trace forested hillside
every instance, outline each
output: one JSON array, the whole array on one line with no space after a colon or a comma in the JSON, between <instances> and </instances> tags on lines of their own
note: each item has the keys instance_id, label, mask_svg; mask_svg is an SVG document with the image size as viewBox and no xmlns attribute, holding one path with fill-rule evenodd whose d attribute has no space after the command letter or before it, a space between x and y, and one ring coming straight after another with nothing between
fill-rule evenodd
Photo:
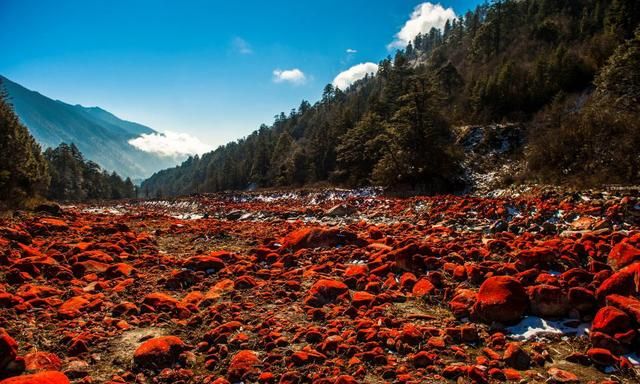
<instances>
[{"instance_id":1,"label":"forested hillside","mask_svg":"<svg viewBox=\"0 0 640 384\"><path fill-rule=\"evenodd\" d=\"M98 199L116 199L136 197L136 190L130 178L122 179L117 173L104 170L95 162L86 160L78 148L73 144L62 143L54 149L49 148L43 153L47 161L51 180L47 195L50 199L78 201Z\"/></svg>"},{"instance_id":2,"label":"forested hillside","mask_svg":"<svg viewBox=\"0 0 640 384\"><path fill-rule=\"evenodd\" d=\"M529 172L525 177L534 181L591 183L610 182L636 182L638 178L638 107L626 108L624 115L615 111L623 105L637 106L639 61L635 33L640 17L640 3L633 0L500 0L479 7L448 23L442 31L433 29L427 34L418 36L403 50L381 61L377 75L365 77L344 91L327 84L320 100L314 104L303 101L298 108L277 116L271 126L264 125L250 135L199 157L190 158L178 167L159 172L142 184L142 193L147 196L169 195L258 187L301 185L325 181L352 186L370 184L405 186L427 192L455 189L463 183L459 161L464 154L453 144L452 126L495 122L522 122L528 127L530 143L525 154Z\"/></svg>"},{"instance_id":3,"label":"forested hillside","mask_svg":"<svg viewBox=\"0 0 640 384\"><path fill-rule=\"evenodd\" d=\"M46 198L67 201L80 201L92 199L115 199L136 197L136 188L128 177L125 181L115 172L109 173L103 170L95 162L85 160L82 154L74 144L68 145L63 143L54 149L48 148L43 154L40 146L26 128L18 119L11 104L6 100L6 95L0 93L0 210L8 208L31 207Z\"/></svg>"},{"instance_id":4,"label":"forested hillside","mask_svg":"<svg viewBox=\"0 0 640 384\"><path fill-rule=\"evenodd\" d=\"M127 142L144 134L156 134L157 132L146 126L121 119L107 111L98 107L86 107L68 104L58 100L54 100L39 93L28 89L0 75L0 90L6 92L8 101L12 104L13 108L21 123L25 125L40 145L44 148L54 148L63 143L74 143L83 153L88 158L105 168L136 179L142 179L161 169L175 165L179 160L174 158L142 151Z\"/></svg>"}]
</instances>

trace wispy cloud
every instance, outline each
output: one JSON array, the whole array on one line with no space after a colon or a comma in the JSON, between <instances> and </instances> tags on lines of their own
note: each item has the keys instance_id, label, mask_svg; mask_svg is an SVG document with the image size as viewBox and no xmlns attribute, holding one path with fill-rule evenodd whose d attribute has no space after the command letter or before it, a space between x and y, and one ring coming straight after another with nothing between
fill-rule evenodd
<instances>
[{"instance_id":1,"label":"wispy cloud","mask_svg":"<svg viewBox=\"0 0 640 384\"><path fill-rule=\"evenodd\" d=\"M298 68L293 68L295 69L283 70L277 69L273 71L273 81L277 83L289 82L290 83L296 85L304 84L307 79L306 75Z\"/></svg>"},{"instance_id":2,"label":"wispy cloud","mask_svg":"<svg viewBox=\"0 0 640 384\"><path fill-rule=\"evenodd\" d=\"M347 50L346 48L346 53L349 54L354 54L358 52L356 49L348 48Z\"/></svg>"},{"instance_id":3,"label":"wispy cloud","mask_svg":"<svg viewBox=\"0 0 640 384\"><path fill-rule=\"evenodd\" d=\"M253 50L251 46L247 41L240 37L235 37L232 41L232 46L234 50L235 51L241 54L245 55L249 55L253 53Z\"/></svg>"},{"instance_id":4,"label":"wispy cloud","mask_svg":"<svg viewBox=\"0 0 640 384\"><path fill-rule=\"evenodd\" d=\"M172 132L168 132L161 133L144 134L128 141L129 144L145 152L148 152L163 156L172 157L177 157L187 155L201 154L210 151L212 148L202 142L197 138L188 134Z\"/></svg>"},{"instance_id":5,"label":"wispy cloud","mask_svg":"<svg viewBox=\"0 0 640 384\"><path fill-rule=\"evenodd\" d=\"M333 85L343 90L347 88L356 81L363 78L368 74L373 74L377 73L378 69L378 65L371 62L364 63L358 64L338 74L333 81Z\"/></svg>"},{"instance_id":6,"label":"wispy cloud","mask_svg":"<svg viewBox=\"0 0 640 384\"><path fill-rule=\"evenodd\" d=\"M395 36L395 40L390 43L387 47L388 49L403 48L420 33L428 33L432 28L441 29L443 28L447 20L456 18L455 11L451 8L445 9L442 5L425 2L415 7L409 19L401 29Z\"/></svg>"}]
</instances>

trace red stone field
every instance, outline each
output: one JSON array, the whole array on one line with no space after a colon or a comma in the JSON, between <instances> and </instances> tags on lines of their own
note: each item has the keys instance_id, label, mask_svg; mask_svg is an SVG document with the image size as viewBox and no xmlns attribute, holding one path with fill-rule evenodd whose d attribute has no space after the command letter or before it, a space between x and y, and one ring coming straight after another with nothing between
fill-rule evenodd
<instances>
[{"instance_id":1,"label":"red stone field","mask_svg":"<svg viewBox=\"0 0 640 384\"><path fill-rule=\"evenodd\" d=\"M0 383L388 383L489 383L497 382L558 383L637 383L640 375L640 201L631 193L575 193L535 190L496 197L449 196L400 198L379 196L370 190L200 196L170 201L137 201L111 206L68 206L58 215L22 213L0 220Z\"/></svg>"}]
</instances>

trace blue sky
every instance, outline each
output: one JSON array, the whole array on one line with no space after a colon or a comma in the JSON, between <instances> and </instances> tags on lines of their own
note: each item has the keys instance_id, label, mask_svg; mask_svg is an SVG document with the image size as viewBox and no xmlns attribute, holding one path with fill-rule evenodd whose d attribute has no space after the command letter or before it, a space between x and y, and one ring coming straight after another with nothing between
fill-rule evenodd
<instances>
[{"instance_id":1,"label":"blue sky","mask_svg":"<svg viewBox=\"0 0 640 384\"><path fill-rule=\"evenodd\" d=\"M46 95L69 103L103 107L121 117L148 125L157 130L179 132L194 135L211 147L247 135L262 123L270 124L277 113L297 107L303 98L314 102L319 98L323 87L340 73L359 63L378 62L390 53L388 46L403 27L420 1L398 0L361 1L222 1L46 0L0 0L0 44L3 52L0 56L0 74ZM445 0L440 3L459 15L478 4L478 0Z\"/></svg>"}]
</instances>

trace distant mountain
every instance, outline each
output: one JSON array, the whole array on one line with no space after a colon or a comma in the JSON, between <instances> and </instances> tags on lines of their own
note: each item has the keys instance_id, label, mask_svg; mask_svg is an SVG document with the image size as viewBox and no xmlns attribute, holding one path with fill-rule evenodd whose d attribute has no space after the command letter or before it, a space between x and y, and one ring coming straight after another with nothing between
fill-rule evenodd
<instances>
[{"instance_id":1,"label":"distant mountain","mask_svg":"<svg viewBox=\"0 0 640 384\"><path fill-rule=\"evenodd\" d=\"M49 147L55 148L62 142L75 144L86 158L97 163L103 168L133 179L144 179L160 169L171 167L183 160L172 157L165 157L142 151L132 146L127 141L143 134L156 133L153 129L140 124L120 119L111 113L98 107L86 107L79 105L71 105L58 100L51 99L37 92L28 89L0 75L0 86L8 95L9 100L22 123L27 126L34 137L44 148Z\"/></svg>"}]
</instances>

